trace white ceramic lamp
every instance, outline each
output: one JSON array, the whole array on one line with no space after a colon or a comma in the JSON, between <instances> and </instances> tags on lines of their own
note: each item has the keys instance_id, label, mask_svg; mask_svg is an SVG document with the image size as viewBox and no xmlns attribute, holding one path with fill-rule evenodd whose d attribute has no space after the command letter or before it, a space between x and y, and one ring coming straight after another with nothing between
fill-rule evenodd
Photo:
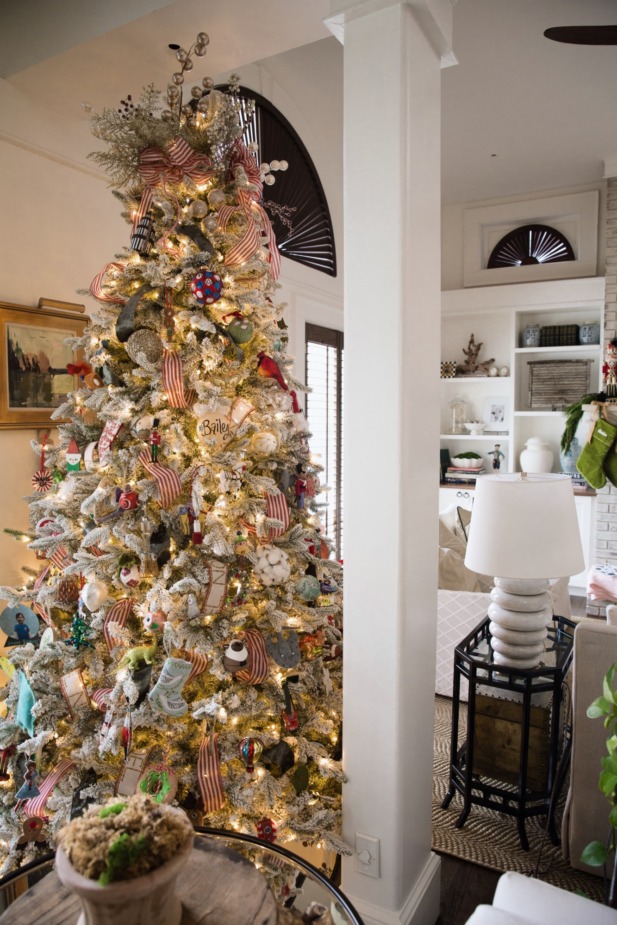
<instances>
[{"instance_id":1,"label":"white ceramic lamp","mask_svg":"<svg viewBox=\"0 0 617 925\"><path fill-rule=\"evenodd\" d=\"M491 640L495 663L512 668L526 669L536 667L541 661L548 624L552 615L549 579L571 576L580 572L584 564L571 478L561 474L509 474L479 476L474 494L473 513L465 559L468 568L479 573L496 576L489 609Z\"/></svg>"}]
</instances>

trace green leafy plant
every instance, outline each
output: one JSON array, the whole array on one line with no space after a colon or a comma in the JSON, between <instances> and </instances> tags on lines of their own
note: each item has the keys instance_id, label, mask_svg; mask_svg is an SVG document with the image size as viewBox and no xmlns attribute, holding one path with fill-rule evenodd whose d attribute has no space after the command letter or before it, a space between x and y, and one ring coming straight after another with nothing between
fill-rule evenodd
<instances>
[{"instance_id":1,"label":"green leafy plant","mask_svg":"<svg viewBox=\"0 0 617 925\"><path fill-rule=\"evenodd\" d=\"M606 742L607 754L602 759L598 786L611 805L608 819L609 823L609 833L605 843L594 841L587 845L581 854L581 861L591 866L599 866L606 865L612 854L613 858L613 868L609 890L608 905L612 908L617 908L617 863L615 863L617 848L617 691L614 687L614 682L617 675L617 664L613 664L603 679L603 693L587 708L587 717L592 718L603 718L608 734Z\"/></svg>"}]
</instances>

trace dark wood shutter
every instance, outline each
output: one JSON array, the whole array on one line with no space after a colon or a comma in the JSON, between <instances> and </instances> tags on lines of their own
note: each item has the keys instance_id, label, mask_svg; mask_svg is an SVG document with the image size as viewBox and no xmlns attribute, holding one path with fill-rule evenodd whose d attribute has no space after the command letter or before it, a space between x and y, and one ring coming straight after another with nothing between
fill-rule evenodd
<instances>
[{"instance_id":1,"label":"dark wood shutter","mask_svg":"<svg viewBox=\"0 0 617 925\"><path fill-rule=\"evenodd\" d=\"M343 407L344 345L343 332L307 323L305 336L306 344L306 383L310 390L307 395L306 410L311 437L310 444L311 452L323 468L320 478L329 490L322 496L324 508L321 514L327 536L333 541L337 560L343 558L343 511L342 504L343 440L342 429Z\"/></svg>"}]
</instances>

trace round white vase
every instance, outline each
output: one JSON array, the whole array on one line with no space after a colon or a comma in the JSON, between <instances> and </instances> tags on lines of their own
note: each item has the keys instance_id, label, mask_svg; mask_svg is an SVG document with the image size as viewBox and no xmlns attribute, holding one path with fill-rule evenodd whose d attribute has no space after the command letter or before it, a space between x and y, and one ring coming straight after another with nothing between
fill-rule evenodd
<instances>
[{"instance_id":1,"label":"round white vase","mask_svg":"<svg viewBox=\"0 0 617 925\"><path fill-rule=\"evenodd\" d=\"M554 455L548 443L539 437L532 437L527 440L524 450L520 453L520 461L521 471L531 473L543 473L552 471Z\"/></svg>"}]
</instances>

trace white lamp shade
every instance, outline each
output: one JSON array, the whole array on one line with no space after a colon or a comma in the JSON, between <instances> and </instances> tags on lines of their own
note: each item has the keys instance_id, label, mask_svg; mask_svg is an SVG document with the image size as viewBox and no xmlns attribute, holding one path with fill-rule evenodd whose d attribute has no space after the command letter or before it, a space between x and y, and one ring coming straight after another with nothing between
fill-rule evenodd
<instances>
[{"instance_id":1,"label":"white lamp shade","mask_svg":"<svg viewBox=\"0 0 617 925\"><path fill-rule=\"evenodd\" d=\"M465 565L474 572L504 578L532 579L568 577L579 573L585 567L571 477L559 474L528 474L523 478L520 473L480 476L476 483Z\"/></svg>"}]
</instances>

